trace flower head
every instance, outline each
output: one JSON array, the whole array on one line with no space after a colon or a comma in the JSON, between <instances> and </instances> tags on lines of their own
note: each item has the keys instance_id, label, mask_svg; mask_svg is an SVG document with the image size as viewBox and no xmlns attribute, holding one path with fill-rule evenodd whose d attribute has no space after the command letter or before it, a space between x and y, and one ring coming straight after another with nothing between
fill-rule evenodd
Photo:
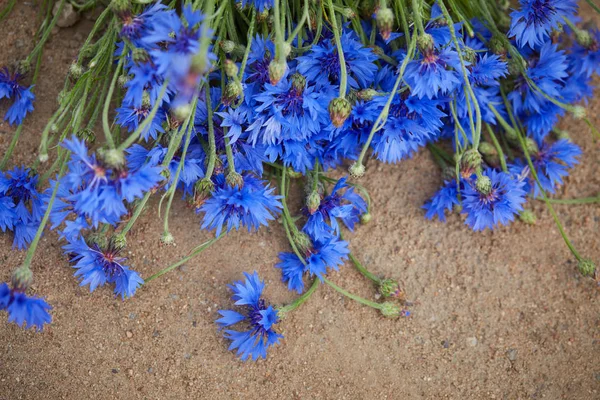
<instances>
[{"instance_id":1,"label":"flower head","mask_svg":"<svg viewBox=\"0 0 600 400\"><path fill-rule=\"evenodd\" d=\"M27 329L34 327L39 331L43 329L43 325L51 322L51 317L48 311L53 308L42 298L31 296L27 296L22 290L10 289L5 282L0 285L0 310L7 310L9 317L7 322L13 322L20 326L24 326Z\"/></svg>"},{"instance_id":2,"label":"flower head","mask_svg":"<svg viewBox=\"0 0 600 400\"><path fill-rule=\"evenodd\" d=\"M235 305L244 307L243 313L231 310L218 310L221 317L215 322L222 328L228 327L243 322L247 323L247 330L240 331L225 329L225 338L232 340L228 350L237 350L237 355L244 361L251 357L254 362L260 357L266 358L266 352L269 347L278 343L283 336L275 332L274 327L279 321L278 312L262 298L264 283L260 280L258 275L255 271L253 274L244 273L245 277L245 282L238 281L229 286L233 293L232 299L235 301Z\"/></svg>"},{"instance_id":3,"label":"flower head","mask_svg":"<svg viewBox=\"0 0 600 400\"><path fill-rule=\"evenodd\" d=\"M133 296L135 292L144 282L137 272L133 271L128 266L124 265L126 258L120 256L121 248L112 239L104 246L94 242L89 244L82 238L80 237L63 246L65 253L70 255L73 266L77 270L74 275L80 279L80 286L88 285L92 293L96 288L109 283L115 283L115 295L120 295L123 299Z\"/></svg>"},{"instance_id":4,"label":"flower head","mask_svg":"<svg viewBox=\"0 0 600 400\"><path fill-rule=\"evenodd\" d=\"M242 186L230 186L221 175L217 182L215 190L199 209L198 212L204 212L204 217L202 225L202 229L216 230L216 236L220 235L224 225L226 224L228 233L234 227L237 231L240 226L246 226L249 232L257 229L262 225L267 225L269 220L273 220L282 207L279 200L281 196L273 194L274 189L270 188L261 181L249 174L244 174Z\"/></svg>"},{"instance_id":5,"label":"flower head","mask_svg":"<svg viewBox=\"0 0 600 400\"><path fill-rule=\"evenodd\" d=\"M521 47L528 46L532 48L542 45L549 36L551 31L559 27L565 18L573 17L577 10L577 2L574 0L519 0L520 10L514 10L511 14L511 25L507 36L515 36L518 46Z\"/></svg>"},{"instance_id":6,"label":"flower head","mask_svg":"<svg viewBox=\"0 0 600 400\"><path fill-rule=\"evenodd\" d=\"M522 205L525 201L525 197L524 182L505 172L499 172L490 168L483 172L483 176L489 183L489 187L483 189L480 185L470 182L466 184L462 192L463 196L463 212L467 214L466 222L473 230L478 231L488 228L492 229L499 224L505 225L514 220L514 216L523 209Z\"/></svg>"}]
</instances>

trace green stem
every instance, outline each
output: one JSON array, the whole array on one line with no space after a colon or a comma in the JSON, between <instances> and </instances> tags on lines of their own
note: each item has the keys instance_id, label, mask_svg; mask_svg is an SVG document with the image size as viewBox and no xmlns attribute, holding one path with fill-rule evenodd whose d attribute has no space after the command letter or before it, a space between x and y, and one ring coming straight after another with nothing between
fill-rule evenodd
<instances>
[{"instance_id":1,"label":"green stem","mask_svg":"<svg viewBox=\"0 0 600 400\"><path fill-rule=\"evenodd\" d=\"M382 306L381 304L365 299L350 292L338 286L329 280L325 277L323 277L323 281L340 293L349 298L362 304L376 309L381 310Z\"/></svg>"},{"instance_id":2,"label":"green stem","mask_svg":"<svg viewBox=\"0 0 600 400\"><path fill-rule=\"evenodd\" d=\"M115 143L113 139L108 118L108 114L112 98L117 80L122 66L124 61L124 57L121 57L119 60L111 81L106 99L105 99L102 116L102 121L103 129L107 143L111 149L115 149Z\"/></svg>"},{"instance_id":3,"label":"green stem","mask_svg":"<svg viewBox=\"0 0 600 400\"><path fill-rule=\"evenodd\" d=\"M27 251L25 259L23 263L22 268L29 269L38 244L45 227L48 221L53 208L53 205L57 195L59 186L58 181L62 176L66 170L68 163L69 155L65 152L63 157L63 154L59 154L59 158L62 158L62 163L57 180L56 184L55 184L49 201L46 210L34 237Z\"/></svg>"},{"instance_id":4,"label":"green stem","mask_svg":"<svg viewBox=\"0 0 600 400\"><path fill-rule=\"evenodd\" d=\"M31 63L33 57L37 56L42 49L49 37L52 30L56 24L58 20L61 15L65 2L65 0L60 0L59 6L56 13L50 23L46 28L42 36L32 51L29 55L26 60L27 63Z\"/></svg>"},{"instance_id":5,"label":"green stem","mask_svg":"<svg viewBox=\"0 0 600 400\"><path fill-rule=\"evenodd\" d=\"M283 210L283 223L287 238L294 252L299 259L303 265L307 265L304 255L300 253L299 249L297 248L295 240L293 235L297 233L297 228L289 211L287 203L286 176L287 168L283 167L281 176L280 181L280 192L281 196L283 196L282 200Z\"/></svg>"},{"instance_id":6,"label":"green stem","mask_svg":"<svg viewBox=\"0 0 600 400\"><path fill-rule=\"evenodd\" d=\"M589 204L600 203L600 196L595 196L597 197L578 198L574 199L548 199L549 202L554 204L569 205L574 205Z\"/></svg>"},{"instance_id":7,"label":"green stem","mask_svg":"<svg viewBox=\"0 0 600 400\"><path fill-rule=\"evenodd\" d=\"M523 152L530 169L530 171L542 195L543 199L553 218L566 245L574 256L580 263L583 259L575 248L567 236L561 223L540 181L526 144L524 136L518 128L516 131ZM492 104L488 105L497 117L501 117ZM512 114L510 107L507 111Z\"/></svg>"},{"instance_id":8,"label":"green stem","mask_svg":"<svg viewBox=\"0 0 600 400\"><path fill-rule=\"evenodd\" d=\"M226 232L222 232L219 236L208 241L200 245L193 249L191 253L177 262L162 270L152 275L144 281L144 285L151 281L163 275L184 264L200 253L208 248L213 244L226 235Z\"/></svg>"},{"instance_id":9,"label":"green stem","mask_svg":"<svg viewBox=\"0 0 600 400\"><path fill-rule=\"evenodd\" d=\"M497 138L489 124L486 124L486 127L492 141L498 153L499 158L502 169L504 172L508 172L507 166L503 150Z\"/></svg>"},{"instance_id":10,"label":"green stem","mask_svg":"<svg viewBox=\"0 0 600 400\"><path fill-rule=\"evenodd\" d=\"M0 22L6 17L7 17L12 10L16 2L16 0L10 0L8 4L0 11Z\"/></svg>"},{"instance_id":11,"label":"green stem","mask_svg":"<svg viewBox=\"0 0 600 400\"><path fill-rule=\"evenodd\" d=\"M591 0L586 0L587 3L598 13L600 13L600 7L597 5Z\"/></svg>"},{"instance_id":12,"label":"green stem","mask_svg":"<svg viewBox=\"0 0 600 400\"><path fill-rule=\"evenodd\" d=\"M278 314L281 319L288 313L296 309L306 301L316 290L319 286L321 282L319 279L315 278L309 289L291 303L285 306L278 308Z\"/></svg>"},{"instance_id":13,"label":"green stem","mask_svg":"<svg viewBox=\"0 0 600 400\"><path fill-rule=\"evenodd\" d=\"M243 81L244 73L247 63L252 42L254 33L256 17L256 8L252 7L252 11L251 18L248 30L247 41L246 48L243 56L239 73L238 77L239 81Z\"/></svg>"},{"instance_id":14,"label":"green stem","mask_svg":"<svg viewBox=\"0 0 600 400\"><path fill-rule=\"evenodd\" d=\"M415 24L418 35L424 35L425 31L422 19L422 0L412 0L413 17L414 17Z\"/></svg>"},{"instance_id":15,"label":"green stem","mask_svg":"<svg viewBox=\"0 0 600 400\"><path fill-rule=\"evenodd\" d=\"M345 98L347 89L347 69L343 49L341 44L340 33L338 28L337 19L335 12L334 6L332 0L327 0L333 33L338 55L340 67L340 79L339 98Z\"/></svg>"},{"instance_id":16,"label":"green stem","mask_svg":"<svg viewBox=\"0 0 600 400\"><path fill-rule=\"evenodd\" d=\"M416 44L416 34L412 38L408 48L407 54L402 63L394 86L382 111L373 125L370 132L369 136L362 149L358 159L355 165L363 165L364 159L375 133L382 128L387 119L390 106L394 97L403 78L404 72L408 63L412 57Z\"/></svg>"},{"instance_id":17,"label":"green stem","mask_svg":"<svg viewBox=\"0 0 600 400\"><path fill-rule=\"evenodd\" d=\"M162 101L168 85L168 80L165 80L162 86L158 96L153 107L151 111L133 133L126 138L119 146L118 151L121 152L129 147L138 140L143 133L146 128L151 124L157 113L158 109L162 103ZM109 97L111 96L110 89L109 91ZM192 110L195 111L194 107Z\"/></svg>"},{"instance_id":18,"label":"green stem","mask_svg":"<svg viewBox=\"0 0 600 400\"><path fill-rule=\"evenodd\" d=\"M213 174L216 161L216 143L214 129L213 112L210 91L210 86L206 84L205 88L206 98L205 100L207 105L208 133L209 145L208 162L206 171L205 176L206 179L211 179Z\"/></svg>"},{"instance_id":19,"label":"green stem","mask_svg":"<svg viewBox=\"0 0 600 400\"><path fill-rule=\"evenodd\" d=\"M349 256L350 259L353 263L355 267L362 275L371 280L376 284L380 284L382 281L380 278L366 269L359 260L350 253Z\"/></svg>"},{"instance_id":20,"label":"green stem","mask_svg":"<svg viewBox=\"0 0 600 400\"><path fill-rule=\"evenodd\" d=\"M123 236L125 236L133 226L136 221L141 214L144 208L152 193L148 191L136 206L136 207L132 216L128 221L120 233Z\"/></svg>"}]
</instances>

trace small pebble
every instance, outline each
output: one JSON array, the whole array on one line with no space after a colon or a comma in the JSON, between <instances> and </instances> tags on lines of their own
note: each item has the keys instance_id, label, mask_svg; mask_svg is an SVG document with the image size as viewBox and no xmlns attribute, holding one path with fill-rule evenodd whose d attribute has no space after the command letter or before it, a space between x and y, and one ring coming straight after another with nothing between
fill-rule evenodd
<instances>
[{"instance_id":1,"label":"small pebble","mask_svg":"<svg viewBox=\"0 0 600 400\"><path fill-rule=\"evenodd\" d=\"M475 347L478 343L478 341L476 337L470 337L466 339L466 344L470 347Z\"/></svg>"},{"instance_id":2,"label":"small pebble","mask_svg":"<svg viewBox=\"0 0 600 400\"><path fill-rule=\"evenodd\" d=\"M508 358L510 361L514 361L517 359L518 351L517 349L511 349L513 348L506 350L506 354Z\"/></svg>"},{"instance_id":3,"label":"small pebble","mask_svg":"<svg viewBox=\"0 0 600 400\"><path fill-rule=\"evenodd\" d=\"M131 338L133 337L133 333L131 331L127 331L126 334L127 338Z\"/></svg>"}]
</instances>

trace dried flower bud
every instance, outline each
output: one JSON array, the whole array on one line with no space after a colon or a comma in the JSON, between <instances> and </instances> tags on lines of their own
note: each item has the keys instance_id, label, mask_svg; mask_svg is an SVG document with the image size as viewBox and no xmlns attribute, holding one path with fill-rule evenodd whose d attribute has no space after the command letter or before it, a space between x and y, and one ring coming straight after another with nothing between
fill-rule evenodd
<instances>
[{"instance_id":1,"label":"dried flower bud","mask_svg":"<svg viewBox=\"0 0 600 400\"><path fill-rule=\"evenodd\" d=\"M376 16L376 21L378 29L382 37L386 41L390 39L391 35L394 25L394 14L391 9L386 7L387 8L381 8L377 11Z\"/></svg>"},{"instance_id":2,"label":"dried flower bud","mask_svg":"<svg viewBox=\"0 0 600 400\"><path fill-rule=\"evenodd\" d=\"M532 211L528 210L523 210L519 215L520 220L525 223L529 225L535 225L537 219L535 215Z\"/></svg>"},{"instance_id":3,"label":"dried flower bud","mask_svg":"<svg viewBox=\"0 0 600 400\"><path fill-rule=\"evenodd\" d=\"M239 70L237 66L232 60L228 59L226 59L224 63L224 69L226 76L227 76L231 78L236 77L238 74Z\"/></svg>"},{"instance_id":4,"label":"dried flower bud","mask_svg":"<svg viewBox=\"0 0 600 400\"><path fill-rule=\"evenodd\" d=\"M274 59L270 62L269 67L269 77L271 85L276 85L282 79L286 72L287 68L287 63L278 61Z\"/></svg>"},{"instance_id":5,"label":"dried flower bud","mask_svg":"<svg viewBox=\"0 0 600 400\"><path fill-rule=\"evenodd\" d=\"M314 190L307 196L306 201L306 206L308 211L311 215L315 213L318 209L320 205L321 200L321 196L320 195L317 191Z\"/></svg>"},{"instance_id":6,"label":"dried flower bud","mask_svg":"<svg viewBox=\"0 0 600 400\"><path fill-rule=\"evenodd\" d=\"M342 97L338 97L330 101L328 108L331 120L334 126L338 128L342 126L351 113L352 107L348 100Z\"/></svg>"},{"instance_id":7,"label":"dried flower bud","mask_svg":"<svg viewBox=\"0 0 600 400\"><path fill-rule=\"evenodd\" d=\"M476 179L475 185L477 190L478 191L483 194L486 195L490 193L492 189L492 182L491 180L488 176L482 175Z\"/></svg>"},{"instance_id":8,"label":"dried flower bud","mask_svg":"<svg viewBox=\"0 0 600 400\"><path fill-rule=\"evenodd\" d=\"M352 177L359 178L365 175L365 169L364 165L355 162L350 166L349 170L349 174L350 173Z\"/></svg>"},{"instance_id":9,"label":"dried flower bud","mask_svg":"<svg viewBox=\"0 0 600 400\"><path fill-rule=\"evenodd\" d=\"M12 286L14 290L22 292L26 291L33 281L33 276L32 272L30 268L18 267L14 272L12 276Z\"/></svg>"}]
</instances>

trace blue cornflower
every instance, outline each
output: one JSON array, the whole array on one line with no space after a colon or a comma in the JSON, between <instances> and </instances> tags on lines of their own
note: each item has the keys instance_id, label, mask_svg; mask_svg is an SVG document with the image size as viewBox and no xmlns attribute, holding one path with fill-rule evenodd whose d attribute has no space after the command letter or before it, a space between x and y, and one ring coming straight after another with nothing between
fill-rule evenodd
<instances>
[{"instance_id":1,"label":"blue cornflower","mask_svg":"<svg viewBox=\"0 0 600 400\"><path fill-rule=\"evenodd\" d=\"M294 86L291 78L284 78L277 85L265 84L263 92L256 95L255 99L257 103L255 121L248 127L249 137L249 142L253 144L258 143L274 145L286 140L303 141L313 135L320 133L323 128L329 124L329 115L326 108L330 98L321 91L317 91L313 85L307 85L303 88Z\"/></svg>"},{"instance_id":2,"label":"blue cornflower","mask_svg":"<svg viewBox=\"0 0 600 400\"><path fill-rule=\"evenodd\" d=\"M575 66L576 71L585 75L589 78L594 74L600 74L600 30L594 29L588 32L590 36L589 43L582 44L575 40L570 51L570 60Z\"/></svg>"},{"instance_id":3,"label":"blue cornflower","mask_svg":"<svg viewBox=\"0 0 600 400\"><path fill-rule=\"evenodd\" d=\"M5 173L0 173L0 196L9 199L2 201L4 219L8 228L12 213L7 209L11 208L16 216L12 221L12 226L15 235L14 237L13 246L23 250L32 240L43 215L43 209L45 196L37 191L36 187L38 179L37 175L31 176L31 170L29 169L16 167ZM10 202L14 203L14 207L10 207Z\"/></svg>"},{"instance_id":4,"label":"blue cornflower","mask_svg":"<svg viewBox=\"0 0 600 400\"><path fill-rule=\"evenodd\" d=\"M228 131L226 137L228 137L231 145L239 139L243 132L243 126L247 120L247 116L245 110L240 108L234 109L229 107L223 112L217 112L216 114L222 118L221 127L227 127Z\"/></svg>"},{"instance_id":5,"label":"blue cornflower","mask_svg":"<svg viewBox=\"0 0 600 400\"><path fill-rule=\"evenodd\" d=\"M69 194L63 199L71 204L76 214L90 218L93 226L97 226L99 222L114 224L127 212L124 202L131 202L138 198L143 197L144 193L155 187L162 179L161 168L149 164L145 164L135 170L125 165L112 168L97 160L94 154L88 156L88 151L83 141L74 136L69 140L65 140L62 145L72 153L67 174L62 178L60 183Z\"/></svg>"},{"instance_id":6,"label":"blue cornflower","mask_svg":"<svg viewBox=\"0 0 600 400\"><path fill-rule=\"evenodd\" d=\"M193 193L194 184L200 179L204 177L204 170L205 154L200 144L194 138L189 146L179 177L178 188L183 190L184 194L189 194ZM160 166L169 150L158 143L149 150L140 145L133 145L127 150L128 154L127 158L128 166L133 170L137 170L146 166ZM168 166L169 172L169 181L164 187L165 191L169 188L176 174L176 172L182 160L180 152L176 152Z\"/></svg>"},{"instance_id":7,"label":"blue cornflower","mask_svg":"<svg viewBox=\"0 0 600 400\"><path fill-rule=\"evenodd\" d=\"M25 325L26 330L34 326L39 331L43 329L43 325L51 322L51 317L48 311L53 308L42 298L32 296L28 296L20 290L10 289L5 282L0 285L0 310L7 310L9 317L7 322L13 322L20 326Z\"/></svg>"},{"instance_id":8,"label":"blue cornflower","mask_svg":"<svg viewBox=\"0 0 600 400\"><path fill-rule=\"evenodd\" d=\"M237 3L240 3L242 8L249 7L254 7L258 12L259 13L264 13L262 12L267 11L270 9L274 6L274 0L236 0Z\"/></svg>"},{"instance_id":9,"label":"blue cornflower","mask_svg":"<svg viewBox=\"0 0 600 400\"><path fill-rule=\"evenodd\" d=\"M332 232L338 235L340 228L336 218L340 218L349 230L353 230L355 223L359 221L359 216L367 211L367 204L360 195L354 192L354 188L347 184L347 177L343 177L337 182L332 191L331 194L322 199L317 209L314 210L304 209L304 213L308 215L308 219L303 230L316 240L322 240L327 238ZM340 191L346 189L343 195ZM326 222L329 221L329 226Z\"/></svg>"},{"instance_id":10,"label":"blue cornflower","mask_svg":"<svg viewBox=\"0 0 600 400\"><path fill-rule=\"evenodd\" d=\"M249 174L244 174L242 187L228 185L223 178L219 180L214 191L197 212L205 212L201 229L216 229L216 236L220 235L225 223L227 227L227 233L234 227L237 231L241 225L247 227L249 232L256 230L262 225L268 225L268 221L274 219L281 209L280 196L273 194L274 188L270 188L262 181Z\"/></svg>"},{"instance_id":11,"label":"blue cornflower","mask_svg":"<svg viewBox=\"0 0 600 400\"><path fill-rule=\"evenodd\" d=\"M200 33L197 28L203 17L199 11L193 11L192 7L189 5L183 8L183 19L173 12L169 12L161 13L155 16L149 33L142 40L151 50L149 52L152 56L157 68L157 73L164 76L167 71L175 76L181 77L187 74L192 61L190 55L198 53Z\"/></svg>"},{"instance_id":12,"label":"blue cornflower","mask_svg":"<svg viewBox=\"0 0 600 400\"><path fill-rule=\"evenodd\" d=\"M549 193L554 194L557 187L563 184L563 178L569 175L568 169L573 167L579 163L578 157L582 156L582 152L579 146L566 139L561 139L551 144L546 142L538 142L539 151L531 155L533 164L537 173L540 182L544 190ZM531 177L528 182L528 186L532 188L534 197L540 197L541 193L539 187ZM517 162L517 166L523 164Z\"/></svg>"},{"instance_id":13,"label":"blue cornflower","mask_svg":"<svg viewBox=\"0 0 600 400\"><path fill-rule=\"evenodd\" d=\"M123 105L132 106L136 108L142 108L146 99L150 109L157 101L161 101L164 99L158 99L164 80L164 76L158 74L156 67L151 61L130 63L127 73L130 78L124 85L127 89L126 93L123 99ZM166 95L171 95L170 91L167 87Z\"/></svg>"},{"instance_id":14,"label":"blue cornflower","mask_svg":"<svg viewBox=\"0 0 600 400\"><path fill-rule=\"evenodd\" d=\"M19 81L24 77L20 74L16 73L10 74L8 68L5 67L0 70L0 99L5 98L14 100L12 104L6 112L4 120L8 120L9 124L14 125L12 124L20 125L28 112L34 111L33 102L35 100L35 96L31 90L33 86L27 87L20 85Z\"/></svg>"},{"instance_id":15,"label":"blue cornflower","mask_svg":"<svg viewBox=\"0 0 600 400\"><path fill-rule=\"evenodd\" d=\"M159 13L174 14L174 10L169 10L167 6L158 2L153 5L149 6L139 15L132 15L130 10L122 12L116 11L122 23L122 27L119 35L126 38L131 42L138 47L143 47L143 43L142 39L150 32L154 16Z\"/></svg>"},{"instance_id":16,"label":"blue cornflower","mask_svg":"<svg viewBox=\"0 0 600 400\"><path fill-rule=\"evenodd\" d=\"M396 163L405 158L409 157L430 140L435 139L439 133L442 126L442 118L446 115L439 107L443 104L441 100L433 100L426 97L421 98L409 95L409 91L407 90L395 96L390 107L387 121L383 128L375 135L372 143L377 159L387 163ZM371 105L381 111L388 100L384 97L377 97L371 101Z\"/></svg>"},{"instance_id":17,"label":"blue cornflower","mask_svg":"<svg viewBox=\"0 0 600 400\"><path fill-rule=\"evenodd\" d=\"M460 74L457 72L461 69L458 53L450 47L446 47L439 50L435 48L431 49L419 59L410 61L407 66L405 71L404 78L411 88L412 93L420 98L427 97L431 99L441 95L447 94L456 88L460 83Z\"/></svg>"},{"instance_id":18,"label":"blue cornflower","mask_svg":"<svg viewBox=\"0 0 600 400\"><path fill-rule=\"evenodd\" d=\"M264 84L270 82L269 71L269 65L275 55L275 44L268 38L264 38L257 35L252 40L251 46L246 69L245 72L245 81L248 83L248 87L253 94L255 90L261 89ZM246 99L250 99L247 95Z\"/></svg>"},{"instance_id":19,"label":"blue cornflower","mask_svg":"<svg viewBox=\"0 0 600 400\"><path fill-rule=\"evenodd\" d=\"M229 350L237 350L237 355L244 361L251 357L254 362L260 357L266 358L266 352L269 347L278 343L284 336L275 332L274 327L279 321L278 312L262 298L264 287L264 282L260 280L258 275L255 271L252 275L245 273L245 282L238 281L228 286L233 292L232 298L237 306L244 306L244 314L231 310L218 310L221 317L215 322L222 328L229 327L244 321L249 325L246 331L225 330L225 338L231 340Z\"/></svg>"},{"instance_id":20,"label":"blue cornflower","mask_svg":"<svg viewBox=\"0 0 600 400\"><path fill-rule=\"evenodd\" d=\"M130 133L135 131L138 127L150 114L152 107L150 104L142 104L141 106L129 105L123 102L123 106L116 109L116 122L120 125L128 129ZM158 133L164 133L164 130L162 126L166 119L166 111L159 109L150 123L144 130L142 133L142 137L147 141L151 139L156 139Z\"/></svg>"},{"instance_id":21,"label":"blue cornflower","mask_svg":"<svg viewBox=\"0 0 600 400\"><path fill-rule=\"evenodd\" d=\"M473 84L481 86L500 86L499 79L503 78L507 75L508 71L507 63L504 61L497 55L489 53L485 53L483 56L479 55L475 63L469 68L470 72L469 77Z\"/></svg>"},{"instance_id":22,"label":"blue cornflower","mask_svg":"<svg viewBox=\"0 0 600 400\"><path fill-rule=\"evenodd\" d=\"M451 180L449 181L445 181L444 184L435 195L421 207L426 210L425 217L428 219L433 219L436 215L440 221L445 222L446 220L445 212L446 210L451 212L454 206L461 204L458 200L458 188L456 180Z\"/></svg>"},{"instance_id":23,"label":"blue cornflower","mask_svg":"<svg viewBox=\"0 0 600 400\"><path fill-rule=\"evenodd\" d=\"M17 219L17 215L15 211L15 205L11 197L4 196L0 196L0 228L5 233L7 229L12 231L14 229L14 225Z\"/></svg>"},{"instance_id":24,"label":"blue cornflower","mask_svg":"<svg viewBox=\"0 0 600 400\"><path fill-rule=\"evenodd\" d=\"M110 240L107 246L101 246L95 242L89 245L81 236L62 247L66 254L70 255L70 262L75 263L73 267L77 270L74 275L80 279L80 285L84 286L89 284L90 292L107 283L115 283L115 288L114 292L116 296L120 295L123 299L128 298L133 296L135 292L144 282L137 272L133 271L128 266L124 265L126 258L118 256L122 249Z\"/></svg>"},{"instance_id":25,"label":"blue cornflower","mask_svg":"<svg viewBox=\"0 0 600 400\"><path fill-rule=\"evenodd\" d=\"M514 10L511 14L511 25L507 36L514 36L519 47L523 47L527 45L532 48L542 45L550 35L551 31L558 28L562 23L565 18L573 17L577 11L577 1L573 0L519 0L520 10Z\"/></svg>"},{"instance_id":26,"label":"blue cornflower","mask_svg":"<svg viewBox=\"0 0 600 400\"><path fill-rule=\"evenodd\" d=\"M564 80L568 75L567 71L568 65L567 58L563 50L558 50L558 46L548 42L541 47L539 55L534 53L529 55L527 59L528 64L526 72L527 76L546 94L557 99L562 98L562 90L564 87ZM540 112L541 109L547 102L543 95L531 88L523 76L519 76L515 81L515 87L513 91L508 94L508 99L511 100L513 108L518 115L523 111L536 112Z\"/></svg>"},{"instance_id":27,"label":"blue cornflower","mask_svg":"<svg viewBox=\"0 0 600 400\"><path fill-rule=\"evenodd\" d=\"M333 41L329 39L312 46L310 51L304 55L296 58L298 63L297 68L299 73L306 76L308 80L317 84L322 83L325 76L331 85L339 85L340 75L340 69L339 58L336 45ZM348 76L348 85L352 88L364 88L369 86L374 79L377 67L374 63L377 59L377 57L370 48L364 47L360 41L356 39L355 34L350 31L345 31L341 37L341 42L344 54Z\"/></svg>"},{"instance_id":28,"label":"blue cornflower","mask_svg":"<svg viewBox=\"0 0 600 400\"><path fill-rule=\"evenodd\" d=\"M325 238L320 240L312 240L312 247L306 250L304 262L294 253L284 252L279 254L280 262L274 266L282 270L282 281L287 282L289 290L294 290L301 294L304 289L303 276L306 272L322 280L327 271L327 267L338 271L339 266L343 265L349 254L348 243L333 235L329 235Z\"/></svg>"},{"instance_id":29,"label":"blue cornflower","mask_svg":"<svg viewBox=\"0 0 600 400\"><path fill-rule=\"evenodd\" d=\"M488 228L492 229L499 224L505 225L514 220L514 216L523 210L522 204L525 202L526 193L524 189L525 183L521 180L506 172L499 172L493 169L489 168L483 171L483 177L487 177L491 182L489 190L485 192L477 190L475 182L468 182L462 191L463 199L462 197L463 213L467 214L466 222L473 230L478 231Z\"/></svg>"}]
</instances>

